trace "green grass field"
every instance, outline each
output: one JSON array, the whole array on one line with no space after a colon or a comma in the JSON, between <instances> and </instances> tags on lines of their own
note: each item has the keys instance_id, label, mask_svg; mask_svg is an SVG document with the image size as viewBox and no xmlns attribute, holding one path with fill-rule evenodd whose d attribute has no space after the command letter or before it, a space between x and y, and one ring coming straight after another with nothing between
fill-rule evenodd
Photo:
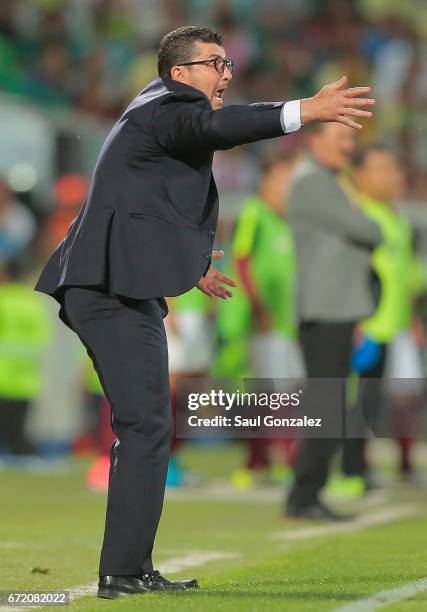
<instances>
[{"instance_id":1,"label":"green grass field","mask_svg":"<svg viewBox=\"0 0 427 612\"><path fill-rule=\"evenodd\" d=\"M189 491L172 491L167 495L155 552L155 563L171 567L182 558L187 559L190 567L165 575L172 577L198 577L202 589L186 593L133 596L114 601L100 600L90 594L75 598L69 607L74 610L131 610L138 609L175 610L291 610L336 610L379 592L393 589L427 576L427 492L394 484L384 496L364 502L352 502L350 507L359 508L364 517L388 516L384 523L366 524L341 533L310 531L317 524L284 520L282 516L282 489L262 488L240 494L231 490L224 480L231 467L239 465L242 454L241 447L229 445L215 448L190 447L182 453L184 461L206 477L208 485ZM0 518L0 590L72 590L96 582L106 500L104 495L90 492L83 481L88 461L74 460L69 471L50 474L31 474L9 469L0 470L1 495ZM383 610L427 610L427 589L402 601L380 605ZM363 610L377 609L377 604Z\"/></svg>"}]
</instances>

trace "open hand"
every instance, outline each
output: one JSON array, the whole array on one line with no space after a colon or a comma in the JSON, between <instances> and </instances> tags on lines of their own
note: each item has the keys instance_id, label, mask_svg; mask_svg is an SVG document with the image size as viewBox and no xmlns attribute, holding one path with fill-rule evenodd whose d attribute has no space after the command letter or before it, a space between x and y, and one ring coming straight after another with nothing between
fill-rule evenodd
<instances>
[{"instance_id":1,"label":"open hand","mask_svg":"<svg viewBox=\"0 0 427 612\"><path fill-rule=\"evenodd\" d=\"M232 297L232 293L221 284L224 283L235 288L236 284L235 281L222 274L218 270L211 266L205 276L200 279L196 286L203 292L210 297L218 297L225 299ZM212 251L212 259L219 259L224 256L224 251Z\"/></svg>"},{"instance_id":2,"label":"open hand","mask_svg":"<svg viewBox=\"0 0 427 612\"><path fill-rule=\"evenodd\" d=\"M373 112L360 109L375 104L375 99L360 97L365 95L370 92L370 87L356 87L345 89L348 80L346 76L342 76L338 81L325 86L313 97L301 100L301 120L303 124L314 120L325 122L329 121L342 123L354 129L361 129L362 125L356 121L352 120L351 117L359 117L370 118Z\"/></svg>"}]
</instances>

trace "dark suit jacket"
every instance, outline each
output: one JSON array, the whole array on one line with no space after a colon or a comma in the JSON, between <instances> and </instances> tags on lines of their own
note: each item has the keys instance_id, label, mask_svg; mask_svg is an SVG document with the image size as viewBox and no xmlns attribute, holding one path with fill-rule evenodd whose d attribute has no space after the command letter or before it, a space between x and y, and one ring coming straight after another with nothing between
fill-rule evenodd
<instances>
[{"instance_id":1,"label":"dark suit jacket","mask_svg":"<svg viewBox=\"0 0 427 612\"><path fill-rule=\"evenodd\" d=\"M214 112L207 97L195 88L167 78L157 78L148 85L131 103L113 127L102 148L95 169L87 199L63 240L50 257L35 288L60 300L61 289L69 285L96 286L114 293L137 299L179 295L193 288L209 267L218 215L218 195L211 168L214 151L259 140L283 135L280 119L282 102L245 105L231 105Z\"/></svg>"}]
</instances>

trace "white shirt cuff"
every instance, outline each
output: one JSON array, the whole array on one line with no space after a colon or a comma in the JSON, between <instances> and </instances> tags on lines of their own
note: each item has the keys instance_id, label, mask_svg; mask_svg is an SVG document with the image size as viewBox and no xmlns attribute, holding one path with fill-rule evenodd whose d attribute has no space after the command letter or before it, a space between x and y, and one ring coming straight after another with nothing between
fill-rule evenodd
<instances>
[{"instance_id":1,"label":"white shirt cuff","mask_svg":"<svg viewBox=\"0 0 427 612\"><path fill-rule=\"evenodd\" d=\"M284 133L290 133L299 130L301 126L301 121L300 106L301 100L296 100L287 102L282 106L282 110L280 116L281 125Z\"/></svg>"}]
</instances>

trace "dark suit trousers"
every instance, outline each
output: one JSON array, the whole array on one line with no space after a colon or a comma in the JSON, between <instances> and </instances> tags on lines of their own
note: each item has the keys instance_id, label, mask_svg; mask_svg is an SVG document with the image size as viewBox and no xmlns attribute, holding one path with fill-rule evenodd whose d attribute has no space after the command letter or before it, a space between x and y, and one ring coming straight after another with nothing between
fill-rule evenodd
<instances>
[{"instance_id":1,"label":"dark suit trousers","mask_svg":"<svg viewBox=\"0 0 427 612\"><path fill-rule=\"evenodd\" d=\"M155 536L162 509L172 429L169 386L167 345L162 315L162 301L155 299L136 300L84 287L69 287L64 292L61 317L78 334L94 364L111 405L111 420L116 439L111 446L109 483L105 530L98 575L137 575L153 569L151 555Z\"/></svg>"},{"instance_id":2,"label":"dark suit trousers","mask_svg":"<svg viewBox=\"0 0 427 612\"><path fill-rule=\"evenodd\" d=\"M338 378L343 379L342 387L344 396L345 382L349 372L353 330L355 323L306 322L300 326L300 339L303 351L308 378ZM290 508L299 510L317 503L320 489L326 484L331 457L340 445L340 439L318 438L307 438L302 440L297 457L295 467L295 479L288 498L288 504Z\"/></svg>"}]
</instances>

